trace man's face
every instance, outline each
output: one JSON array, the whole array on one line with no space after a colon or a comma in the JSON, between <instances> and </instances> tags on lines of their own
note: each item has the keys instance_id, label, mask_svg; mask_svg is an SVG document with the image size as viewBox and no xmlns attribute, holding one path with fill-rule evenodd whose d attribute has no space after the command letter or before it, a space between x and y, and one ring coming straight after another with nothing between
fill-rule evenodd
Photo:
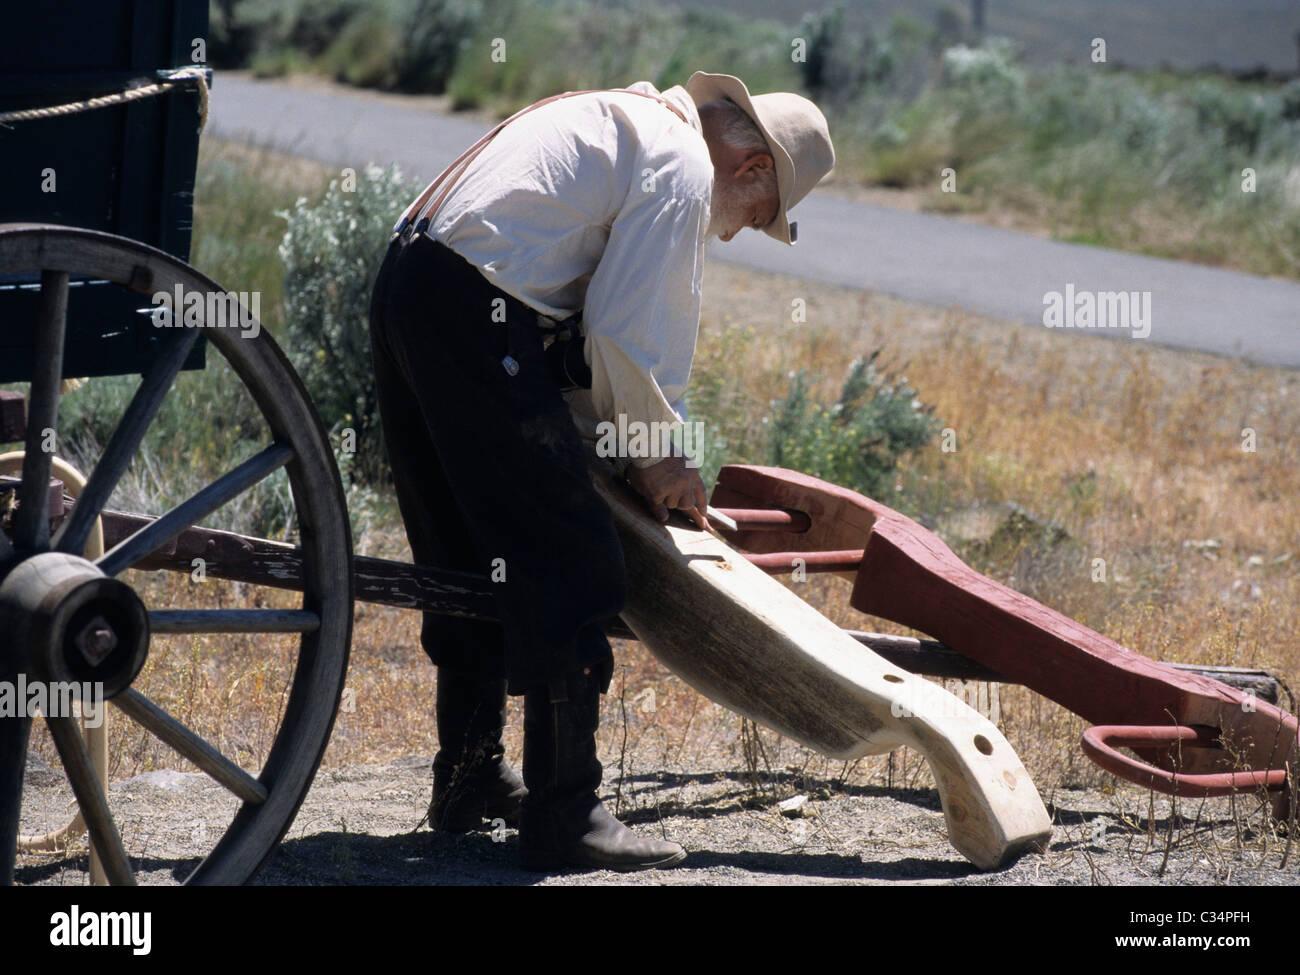
<instances>
[{"instance_id":1,"label":"man's face","mask_svg":"<svg viewBox=\"0 0 1300 975\"><path fill-rule=\"evenodd\" d=\"M770 164L771 156L761 155L759 163L748 165L738 172L727 172L716 170L711 201L708 234L727 242L744 228L760 229L775 221L779 213L780 201L775 173Z\"/></svg>"}]
</instances>

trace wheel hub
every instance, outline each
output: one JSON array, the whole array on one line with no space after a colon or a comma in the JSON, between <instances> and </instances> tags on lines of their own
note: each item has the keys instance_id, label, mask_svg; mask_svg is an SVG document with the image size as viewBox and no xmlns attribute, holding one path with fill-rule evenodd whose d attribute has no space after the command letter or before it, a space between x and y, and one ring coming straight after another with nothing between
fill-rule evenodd
<instances>
[{"instance_id":1,"label":"wheel hub","mask_svg":"<svg viewBox=\"0 0 1300 975\"><path fill-rule=\"evenodd\" d=\"M13 646L26 657L17 666L29 667L40 680L103 684L103 698L111 698L131 685L146 661L149 641L148 613L139 597L128 584L107 576L87 559L59 552L46 552L32 556L14 567L0 584L0 624L13 639Z\"/></svg>"}]
</instances>

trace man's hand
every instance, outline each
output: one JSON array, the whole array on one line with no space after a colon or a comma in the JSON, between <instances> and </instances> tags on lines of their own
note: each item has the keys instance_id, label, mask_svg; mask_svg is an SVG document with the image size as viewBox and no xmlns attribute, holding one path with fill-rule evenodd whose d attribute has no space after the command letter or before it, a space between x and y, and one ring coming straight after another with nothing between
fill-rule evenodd
<instances>
[{"instance_id":1,"label":"man's hand","mask_svg":"<svg viewBox=\"0 0 1300 975\"><path fill-rule=\"evenodd\" d=\"M665 458L652 466L640 468L633 465L628 469L627 478L630 485L645 499L652 514L661 522L667 522L670 509L683 510L703 530L711 530L705 514L707 497L702 479L697 468L686 466L684 457L674 456Z\"/></svg>"}]
</instances>

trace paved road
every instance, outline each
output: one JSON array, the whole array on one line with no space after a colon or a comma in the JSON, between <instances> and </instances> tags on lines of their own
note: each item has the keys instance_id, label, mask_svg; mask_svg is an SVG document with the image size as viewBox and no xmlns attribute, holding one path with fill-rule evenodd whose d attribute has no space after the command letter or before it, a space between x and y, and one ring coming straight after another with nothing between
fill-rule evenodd
<instances>
[{"instance_id":1,"label":"paved road","mask_svg":"<svg viewBox=\"0 0 1300 975\"><path fill-rule=\"evenodd\" d=\"M1150 292L1148 342L1237 356L1272 365L1300 367L1300 285L1190 264L1065 243L936 216L847 201L824 191L813 193L792 212L799 222L800 244L790 249L760 234L744 233L728 244L711 244L711 258L847 286L869 289L938 307L957 306L982 314L1043 326L1046 295L1051 292ZM389 99L293 88L220 75L213 90L208 134L223 138L241 138L337 166L396 161L414 181L428 181L485 130L481 123L447 117ZM1093 329L1128 342L1146 329L1130 320L1127 328Z\"/></svg>"}]
</instances>

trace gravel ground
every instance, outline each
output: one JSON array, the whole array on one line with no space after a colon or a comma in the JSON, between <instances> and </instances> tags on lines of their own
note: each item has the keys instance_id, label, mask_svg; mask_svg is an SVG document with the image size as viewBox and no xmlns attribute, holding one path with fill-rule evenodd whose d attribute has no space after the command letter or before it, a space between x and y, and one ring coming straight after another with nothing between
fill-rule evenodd
<instances>
[{"instance_id":1,"label":"gravel ground","mask_svg":"<svg viewBox=\"0 0 1300 975\"><path fill-rule=\"evenodd\" d=\"M751 885L1291 885L1300 881L1300 849L1287 852L1284 842L1260 832L1263 819L1254 799L1230 800L1179 800L1174 817L1167 799L1126 787L1109 791L1060 790L1044 797L1056 824L1050 848L996 872L980 873L949 846L937 795L933 790L848 785L803 779L807 802L799 819L780 814L775 797L755 793L743 772L697 767L624 778L621 793L621 817L639 831L664 835L685 845L689 858L676 869L627 875L609 872L533 874L517 868L516 835L510 828L462 836L436 834L419 825L429 794L429 757L419 756L393 763L324 770L318 776L285 841L256 882L290 885L554 884ZM236 807L228 793L201 774L160 770L110 785L110 802L143 883L175 883L211 847ZM28 771L23 830L47 829L68 819L72 796L61 775L33 764ZM87 861L83 840L67 857L20 856L17 874L19 884L85 884ZM617 773L607 767L604 794L612 807Z\"/></svg>"}]
</instances>

